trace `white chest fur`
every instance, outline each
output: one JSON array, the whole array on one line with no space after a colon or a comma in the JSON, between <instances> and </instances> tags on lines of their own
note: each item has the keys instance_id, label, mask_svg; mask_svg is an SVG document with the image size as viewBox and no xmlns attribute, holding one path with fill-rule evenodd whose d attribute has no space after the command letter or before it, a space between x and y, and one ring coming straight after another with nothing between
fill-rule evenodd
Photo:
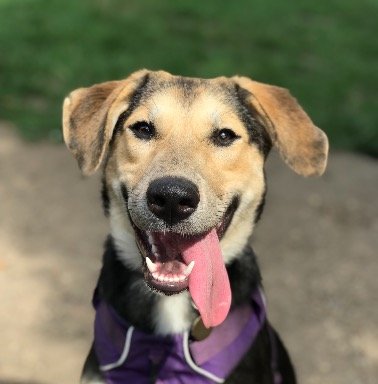
<instances>
[{"instance_id":1,"label":"white chest fur","mask_svg":"<svg viewBox=\"0 0 378 384\"><path fill-rule=\"evenodd\" d=\"M191 308L191 304L188 292L182 292L182 293L170 296L160 296L154 309L153 318L156 333L164 335L175 333L181 333L189 329L193 321Z\"/></svg>"}]
</instances>

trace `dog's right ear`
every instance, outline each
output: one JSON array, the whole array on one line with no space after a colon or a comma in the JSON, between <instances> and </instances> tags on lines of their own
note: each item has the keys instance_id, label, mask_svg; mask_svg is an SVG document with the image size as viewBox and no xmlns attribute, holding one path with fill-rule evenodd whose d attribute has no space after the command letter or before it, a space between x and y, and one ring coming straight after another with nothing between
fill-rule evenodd
<instances>
[{"instance_id":1,"label":"dog's right ear","mask_svg":"<svg viewBox=\"0 0 378 384\"><path fill-rule=\"evenodd\" d=\"M100 166L105 156L119 115L128 108L130 101L138 88L146 84L148 80L148 70L142 70L134 73L124 80L117 81L113 81L97 84L87 88L79 88L70 93L65 99L63 105L63 134L65 143L76 159L83 174L88 175L93 174Z\"/></svg>"}]
</instances>

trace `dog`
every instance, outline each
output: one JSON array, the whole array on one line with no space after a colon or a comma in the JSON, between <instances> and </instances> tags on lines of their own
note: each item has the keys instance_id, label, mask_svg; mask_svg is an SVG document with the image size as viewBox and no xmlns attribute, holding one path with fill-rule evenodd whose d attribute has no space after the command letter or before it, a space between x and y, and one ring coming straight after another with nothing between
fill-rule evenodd
<instances>
[{"instance_id":1,"label":"dog","mask_svg":"<svg viewBox=\"0 0 378 384\"><path fill-rule=\"evenodd\" d=\"M263 210L266 192L265 161L272 147L276 147L285 163L297 173L304 176L321 175L327 165L328 137L316 126L286 89L257 82L246 77L203 79L175 76L163 71L139 70L123 80L107 82L75 90L65 99L63 107L63 132L65 143L76 159L83 175L90 175L102 167L102 198L105 213L110 222L110 234L106 242L102 268L93 301L96 311L94 341L83 368L81 383L166 383L232 383L287 384L296 382L295 373L288 354L277 333L267 320L259 268L250 243L251 234Z\"/></svg>"}]
</instances>

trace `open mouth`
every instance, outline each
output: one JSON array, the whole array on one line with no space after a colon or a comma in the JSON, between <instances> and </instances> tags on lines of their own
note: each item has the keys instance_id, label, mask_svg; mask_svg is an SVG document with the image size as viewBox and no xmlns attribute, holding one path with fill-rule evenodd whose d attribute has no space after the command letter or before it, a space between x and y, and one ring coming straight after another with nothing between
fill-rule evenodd
<instances>
[{"instance_id":1,"label":"open mouth","mask_svg":"<svg viewBox=\"0 0 378 384\"><path fill-rule=\"evenodd\" d=\"M224 321L229 311L231 304L231 289L220 246L220 240L226 231L238 206L238 198L234 198L224 214L222 219L218 225L205 233L198 235L183 235L170 232L152 232L141 230L133 223L137 243L143 258L145 280L152 289L168 295L179 293L188 288L192 299L197 308L206 327L213 327Z\"/></svg>"},{"instance_id":2,"label":"open mouth","mask_svg":"<svg viewBox=\"0 0 378 384\"><path fill-rule=\"evenodd\" d=\"M196 260L192 260L188 255L188 250L196 244L203 242L211 233L220 240L225 233L232 220L233 215L238 205L238 198L234 198L228 207L219 224L214 228L206 233L198 235L183 235L170 232L160 232L144 231L139 228L132 222L136 237L137 244L143 257L144 273L147 284L153 289L168 295L179 293L183 291L189 287L189 278L196 264ZM205 254L204 257L209 257Z\"/></svg>"}]
</instances>

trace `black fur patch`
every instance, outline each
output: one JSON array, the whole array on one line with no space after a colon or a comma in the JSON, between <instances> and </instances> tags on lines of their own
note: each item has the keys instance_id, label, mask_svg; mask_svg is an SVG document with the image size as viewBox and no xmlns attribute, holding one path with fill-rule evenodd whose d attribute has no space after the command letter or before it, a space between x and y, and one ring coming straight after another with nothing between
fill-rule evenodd
<instances>
[{"instance_id":1,"label":"black fur patch","mask_svg":"<svg viewBox=\"0 0 378 384\"><path fill-rule=\"evenodd\" d=\"M139 85L133 93L129 99L129 106L126 111L123 112L118 118L113 134L112 139L112 143L117 134L121 133L124 129L124 125L125 121L129 118L133 111L139 106L143 96L145 93L145 89L149 82L150 78L149 74L146 74L141 81Z\"/></svg>"},{"instance_id":2,"label":"black fur patch","mask_svg":"<svg viewBox=\"0 0 378 384\"><path fill-rule=\"evenodd\" d=\"M126 207L127 207L128 197L128 193L126 185L123 182L121 185L121 192L122 196L124 199Z\"/></svg>"},{"instance_id":3,"label":"black fur patch","mask_svg":"<svg viewBox=\"0 0 378 384\"><path fill-rule=\"evenodd\" d=\"M105 251L103 257L103 265L98 284L98 292L101 298L110 304L120 316L140 329L146 332L152 332L154 325L152 315L152 309L156 303L157 295L152 292L145 283L142 272L132 271L124 266L117 255L112 238L109 236L105 244Z\"/></svg>"},{"instance_id":4,"label":"black fur patch","mask_svg":"<svg viewBox=\"0 0 378 384\"><path fill-rule=\"evenodd\" d=\"M264 209L266 200L267 188L267 183L265 169L264 170L264 190L259 203L256 209L254 219L254 223L257 223L260 219Z\"/></svg>"},{"instance_id":5,"label":"black fur patch","mask_svg":"<svg viewBox=\"0 0 378 384\"><path fill-rule=\"evenodd\" d=\"M106 183L105 177L102 178L102 183L101 194L103 210L106 217L108 217L109 216L110 202L109 196Z\"/></svg>"},{"instance_id":6,"label":"black fur patch","mask_svg":"<svg viewBox=\"0 0 378 384\"><path fill-rule=\"evenodd\" d=\"M254 223L257 223L260 219L263 212L265 206L266 196L266 189L265 189L262 195L260 202L257 207L255 212Z\"/></svg>"},{"instance_id":7,"label":"black fur patch","mask_svg":"<svg viewBox=\"0 0 378 384\"><path fill-rule=\"evenodd\" d=\"M106 182L105 176L103 176L101 183L102 183L101 194L102 204L104 213L107 218L109 215L110 204L110 200L107 183ZM123 182L121 185L121 193L124 199L125 205L127 209L128 193L127 188L125 184Z\"/></svg>"},{"instance_id":8,"label":"black fur patch","mask_svg":"<svg viewBox=\"0 0 378 384\"><path fill-rule=\"evenodd\" d=\"M261 285L261 276L257 261L256 255L250 245L247 245L241 255L235 258L231 264L227 266L227 270L230 282L232 294L232 306L237 306L250 301L251 295L254 290Z\"/></svg>"},{"instance_id":9,"label":"black fur patch","mask_svg":"<svg viewBox=\"0 0 378 384\"><path fill-rule=\"evenodd\" d=\"M272 145L272 141L262 121L262 118L254 107L251 103L247 102L247 100L250 95L248 91L236 84L234 89L237 102L235 106L239 117L248 131L250 143L255 143L258 147L261 152L264 156L265 159L270 152Z\"/></svg>"}]
</instances>

